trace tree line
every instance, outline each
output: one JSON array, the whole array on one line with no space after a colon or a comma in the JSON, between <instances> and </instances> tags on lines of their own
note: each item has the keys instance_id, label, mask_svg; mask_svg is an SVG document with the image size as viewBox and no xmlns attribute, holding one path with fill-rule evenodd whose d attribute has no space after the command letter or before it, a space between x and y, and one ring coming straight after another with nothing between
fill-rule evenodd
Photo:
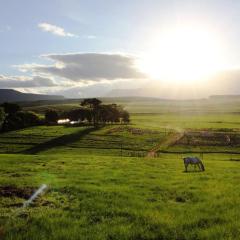
<instances>
[{"instance_id":1,"label":"tree line","mask_svg":"<svg viewBox=\"0 0 240 240\"><path fill-rule=\"evenodd\" d=\"M46 122L51 123L56 123L60 119L68 119L71 121L86 122L95 126L98 126L99 124L114 123L130 123L130 118L129 113L120 106L116 104L103 104L99 99L95 98L91 98L89 99L85 99L80 103L80 107L70 110L71 111L58 112L55 110L48 110L45 115Z\"/></svg>"},{"instance_id":2,"label":"tree line","mask_svg":"<svg viewBox=\"0 0 240 240\"><path fill-rule=\"evenodd\" d=\"M2 132L10 131L28 127L46 124L57 124L58 120L63 119L69 119L70 121L74 121L83 123L87 123L89 125L97 126L100 124L125 123L130 123L130 118L129 113L125 110L119 105L115 104L103 104L99 99L95 98L88 98L90 99L85 99L81 102L79 107L68 111L59 111L52 109L47 110L45 113L45 117L43 118L37 114L31 111L26 111L22 110L18 104L14 103L4 103L0 105L0 127Z\"/></svg>"}]
</instances>

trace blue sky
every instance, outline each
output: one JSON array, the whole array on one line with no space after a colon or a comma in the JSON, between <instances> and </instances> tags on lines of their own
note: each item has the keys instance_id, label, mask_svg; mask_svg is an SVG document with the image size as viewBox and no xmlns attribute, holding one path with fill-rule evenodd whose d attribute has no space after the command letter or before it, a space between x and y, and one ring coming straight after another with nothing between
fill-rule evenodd
<instances>
[{"instance_id":1,"label":"blue sky","mask_svg":"<svg viewBox=\"0 0 240 240\"><path fill-rule=\"evenodd\" d=\"M52 64L59 61L63 54L73 54L80 53L84 54L99 53L104 60L108 57L106 53L119 55L118 59L114 58L113 67L125 60L132 69L133 65L129 58L121 58L121 54L137 55L145 51L149 46L148 39L164 27L175 25L182 22L201 24L217 31L227 50L226 57L229 63L235 66L240 62L239 42L240 34L239 22L240 14L240 0L203 0L199 1L173 0L124 0L120 1L112 0L44 0L40 1L20 0L10 0L6 1L2 0L0 10L0 49L1 53L0 64L0 88L3 80L4 86L8 86L7 81L34 81L34 77L49 78L54 81L52 90L40 86L33 88L23 86L20 90L38 92L59 92L64 93L60 86L63 82L71 88L79 87L85 89L89 84L100 86L99 90L101 93L101 81L90 81L91 76L87 79L82 79L85 74L80 74L79 82L70 78L64 73L64 80L62 71L57 73L51 69L41 69L30 64ZM146 81L145 76L139 77L138 70L130 73L126 66L121 71L129 72L129 78L125 73L124 80L129 79L129 86L138 87ZM114 88L122 88L125 84L120 81L114 81L114 85L109 77L113 74L108 73L100 75L104 88L108 82ZM38 26L43 23L53 27L63 29L66 36L57 35L52 31L47 31ZM19 71L17 66L25 64L32 65ZM77 56L76 63L81 65L84 58ZM122 78L123 74L119 73L113 79ZM92 60L96 55L90 55L92 64L97 64ZM60 55L53 60L52 54ZM47 58L39 57L48 54ZM104 67L112 66L105 63ZM67 36L67 34L73 34L74 36ZM63 62L67 67L68 62ZM78 67L76 72L80 71Z\"/></svg>"}]
</instances>

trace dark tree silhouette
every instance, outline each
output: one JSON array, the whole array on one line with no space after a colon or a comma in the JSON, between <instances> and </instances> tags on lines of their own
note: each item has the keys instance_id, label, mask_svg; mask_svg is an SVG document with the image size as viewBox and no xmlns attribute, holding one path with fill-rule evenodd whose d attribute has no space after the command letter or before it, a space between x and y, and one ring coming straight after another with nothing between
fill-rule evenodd
<instances>
[{"instance_id":1,"label":"dark tree silhouette","mask_svg":"<svg viewBox=\"0 0 240 240\"><path fill-rule=\"evenodd\" d=\"M2 125L2 123L3 123L5 118L5 114L4 109L0 107L0 129Z\"/></svg>"},{"instance_id":2,"label":"dark tree silhouette","mask_svg":"<svg viewBox=\"0 0 240 240\"><path fill-rule=\"evenodd\" d=\"M58 113L57 111L52 109L53 110L47 110L45 113L45 121L48 123L57 123L57 122L59 118Z\"/></svg>"},{"instance_id":3,"label":"dark tree silhouette","mask_svg":"<svg viewBox=\"0 0 240 240\"><path fill-rule=\"evenodd\" d=\"M103 124L110 123L117 123L121 122L125 123L129 123L130 119L129 114L127 111L122 108L122 106L115 104L102 104L101 101L95 98L90 98L92 99L86 99L81 102L81 108L73 109L72 110L63 112L59 114L59 118L67 119L65 118L67 118L72 121L82 121L80 122L86 121L91 124L92 122L95 127L99 125L99 123Z\"/></svg>"},{"instance_id":4,"label":"dark tree silhouette","mask_svg":"<svg viewBox=\"0 0 240 240\"><path fill-rule=\"evenodd\" d=\"M15 130L27 127L39 125L41 122L39 117L35 113L26 111L19 111L14 114L11 114L7 115L3 124L2 129L4 131L8 131Z\"/></svg>"},{"instance_id":5,"label":"dark tree silhouette","mask_svg":"<svg viewBox=\"0 0 240 240\"><path fill-rule=\"evenodd\" d=\"M77 121L81 119L82 119L83 115L82 117L82 113L81 109L72 109L74 110L70 110L66 115L66 119L67 118L71 121Z\"/></svg>"},{"instance_id":6,"label":"dark tree silhouette","mask_svg":"<svg viewBox=\"0 0 240 240\"><path fill-rule=\"evenodd\" d=\"M90 99L85 99L81 102L81 106L83 106L89 108L91 111L92 109L93 122L94 126L98 126L99 120L99 116L100 104L102 103L99 99L95 98L88 98Z\"/></svg>"},{"instance_id":7,"label":"dark tree silhouette","mask_svg":"<svg viewBox=\"0 0 240 240\"><path fill-rule=\"evenodd\" d=\"M5 104L4 102L1 106L4 108L4 112L7 114L13 115L14 114L21 110L21 108L18 104L5 102Z\"/></svg>"},{"instance_id":8,"label":"dark tree silhouette","mask_svg":"<svg viewBox=\"0 0 240 240\"><path fill-rule=\"evenodd\" d=\"M122 110L120 113L121 121L124 123L129 123L130 121L130 117L129 113L125 110Z\"/></svg>"}]
</instances>

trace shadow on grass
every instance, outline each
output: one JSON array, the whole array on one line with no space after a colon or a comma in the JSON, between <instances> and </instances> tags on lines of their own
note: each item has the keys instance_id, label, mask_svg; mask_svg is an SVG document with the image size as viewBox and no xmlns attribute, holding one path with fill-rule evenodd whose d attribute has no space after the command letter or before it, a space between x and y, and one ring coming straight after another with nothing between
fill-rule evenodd
<instances>
[{"instance_id":1,"label":"shadow on grass","mask_svg":"<svg viewBox=\"0 0 240 240\"><path fill-rule=\"evenodd\" d=\"M190 173L188 174L193 173L203 173L206 171L198 170L191 170L185 171L184 169L183 173Z\"/></svg>"},{"instance_id":2,"label":"shadow on grass","mask_svg":"<svg viewBox=\"0 0 240 240\"><path fill-rule=\"evenodd\" d=\"M46 142L41 143L29 149L23 151L20 153L29 154L36 154L43 151L49 150L49 149L57 147L66 145L74 142L79 140L91 132L98 130L99 128L90 127L83 130L82 129L74 133L68 135L64 135L50 140Z\"/></svg>"}]
</instances>

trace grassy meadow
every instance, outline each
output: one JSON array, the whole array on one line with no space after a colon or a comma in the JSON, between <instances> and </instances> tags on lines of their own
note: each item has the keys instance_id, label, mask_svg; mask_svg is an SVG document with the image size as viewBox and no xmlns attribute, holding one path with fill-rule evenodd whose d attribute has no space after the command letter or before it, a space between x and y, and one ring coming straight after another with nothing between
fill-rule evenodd
<instances>
[{"instance_id":1,"label":"grassy meadow","mask_svg":"<svg viewBox=\"0 0 240 240\"><path fill-rule=\"evenodd\" d=\"M53 239L131 239L135 240L164 239L240 239L240 190L239 186L240 174L240 103L236 100L228 101L206 100L178 102L131 98L133 99L105 99L122 105L131 113L131 124L106 126L96 129L89 127L43 126L34 127L0 134L0 239L14 240L30 239L34 240ZM202 157L206 172L199 172L192 166L189 173L184 172L183 156L195 156ZM46 108L68 109L75 107L78 103L74 102L27 106L24 108L35 111L41 115ZM47 190L25 209L21 206L41 184L47 184ZM157 154L153 158L147 154L152 151Z\"/></svg>"}]
</instances>

